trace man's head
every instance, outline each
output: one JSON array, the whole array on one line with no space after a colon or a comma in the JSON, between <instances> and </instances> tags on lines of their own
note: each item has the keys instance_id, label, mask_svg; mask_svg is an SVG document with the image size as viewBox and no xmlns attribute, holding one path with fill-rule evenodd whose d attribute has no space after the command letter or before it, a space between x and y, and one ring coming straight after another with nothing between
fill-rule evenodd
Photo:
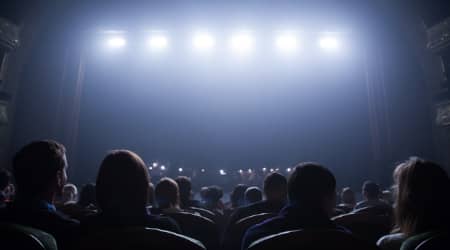
<instances>
[{"instance_id":1,"label":"man's head","mask_svg":"<svg viewBox=\"0 0 450 250\"><path fill-rule=\"evenodd\" d=\"M230 196L230 202L231 200L232 207L237 208L235 207L243 206L245 203L245 191L247 190L248 186L244 184L239 184L235 186Z\"/></svg>"},{"instance_id":2,"label":"man's head","mask_svg":"<svg viewBox=\"0 0 450 250\"><path fill-rule=\"evenodd\" d=\"M96 196L99 207L104 211L119 213L125 211L140 211L146 207L148 201L149 183L149 176L146 165L140 157L134 152L127 150L113 150L106 156L102 162L97 176L96 185Z\"/></svg>"},{"instance_id":3,"label":"man's head","mask_svg":"<svg viewBox=\"0 0 450 250\"><path fill-rule=\"evenodd\" d=\"M362 192L364 197L368 200L374 200L379 199L380 195L380 190L379 185L371 181L366 181L363 183Z\"/></svg>"},{"instance_id":4,"label":"man's head","mask_svg":"<svg viewBox=\"0 0 450 250\"><path fill-rule=\"evenodd\" d=\"M71 183L67 183L69 184L64 185L63 189L62 198L64 203L69 202L75 202L77 199L78 191L77 187L73 184Z\"/></svg>"},{"instance_id":5,"label":"man's head","mask_svg":"<svg viewBox=\"0 0 450 250\"><path fill-rule=\"evenodd\" d=\"M261 189L255 186L254 186L247 188L247 190L245 192L245 199L247 204L250 204L258 202L262 200L262 196L263 196Z\"/></svg>"},{"instance_id":6,"label":"man's head","mask_svg":"<svg viewBox=\"0 0 450 250\"><path fill-rule=\"evenodd\" d=\"M177 182L170 178L162 178L155 188L155 194L156 202L158 203L158 207L164 209L174 207L178 207L179 205L179 188Z\"/></svg>"},{"instance_id":7,"label":"man's head","mask_svg":"<svg viewBox=\"0 0 450 250\"><path fill-rule=\"evenodd\" d=\"M355 195L353 191L350 187L345 187L342 189L341 198L342 203L347 204L353 204L353 206L356 202L355 197Z\"/></svg>"},{"instance_id":8,"label":"man's head","mask_svg":"<svg viewBox=\"0 0 450 250\"><path fill-rule=\"evenodd\" d=\"M291 203L300 205L301 207L309 209L321 210L331 215L335 205L336 195L335 191L336 185L336 181L334 175L326 168L316 163L305 162L307 163L301 163L296 166L288 181L288 195Z\"/></svg>"},{"instance_id":9,"label":"man's head","mask_svg":"<svg viewBox=\"0 0 450 250\"><path fill-rule=\"evenodd\" d=\"M13 159L13 167L12 171L16 182L18 198L19 197L26 199L46 199L51 202L56 194L61 194L64 186L67 180L67 175L66 171L67 167L67 163L65 151L66 151L63 145L55 141L49 140L43 140L41 141L35 141L23 147L20 151L16 153Z\"/></svg>"},{"instance_id":10,"label":"man's head","mask_svg":"<svg viewBox=\"0 0 450 250\"><path fill-rule=\"evenodd\" d=\"M272 173L268 175L267 175L264 181L264 193L268 201L285 201L287 197L287 178L282 175L278 173Z\"/></svg>"},{"instance_id":11,"label":"man's head","mask_svg":"<svg viewBox=\"0 0 450 250\"><path fill-rule=\"evenodd\" d=\"M180 202L184 205L191 199L192 191L191 180L189 177L185 176L178 176L175 180L178 185L180 198Z\"/></svg>"}]
</instances>

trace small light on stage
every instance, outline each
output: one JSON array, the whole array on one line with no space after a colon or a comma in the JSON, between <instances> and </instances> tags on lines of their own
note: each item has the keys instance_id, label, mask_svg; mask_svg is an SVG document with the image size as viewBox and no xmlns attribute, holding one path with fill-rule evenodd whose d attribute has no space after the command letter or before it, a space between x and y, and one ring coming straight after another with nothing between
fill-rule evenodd
<instances>
[{"instance_id":1,"label":"small light on stage","mask_svg":"<svg viewBox=\"0 0 450 250\"><path fill-rule=\"evenodd\" d=\"M157 161L156 163L155 161L152 165L153 167L157 167L158 165Z\"/></svg>"},{"instance_id":2,"label":"small light on stage","mask_svg":"<svg viewBox=\"0 0 450 250\"><path fill-rule=\"evenodd\" d=\"M164 170L162 171L166 170L166 168L163 164L160 168L162 169L160 170Z\"/></svg>"},{"instance_id":3,"label":"small light on stage","mask_svg":"<svg viewBox=\"0 0 450 250\"><path fill-rule=\"evenodd\" d=\"M336 37L328 36L320 38L319 43L320 47L325 50L329 51L333 51L339 49L340 45L340 43Z\"/></svg>"},{"instance_id":4,"label":"small light on stage","mask_svg":"<svg viewBox=\"0 0 450 250\"><path fill-rule=\"evenodd\" d=\"M152 168L150 165L149 170L153 170L153 166Z\"/></svg>"},{"instance_id":5,"label":"small light on stage","mask_svg":"<svg viewBox=\"0 0 450 250\"><path fill-rule=\"evenodd\" d=\"M196 50L208 51L212 49L215 45L215 41L213 37L207 33L197 33L194 37L192 41L193 45Z\"/></svg>"},{"instance_id":6,"label":"small light on stage","mask_svg":"<svg viewBox=\"0 0 450 250\"><path fill-rule=\"evenodd\" d=\"M248 169L248 173L252 173L252 169Z\"/></svg>"},{"instance_id":7,"label":"small light on stage","mask_svg":"<svg viewBox=\"0 0 450 250\"><path fill-rule=\"evenodd\" d=\"M264 168L262 168L262 171L265 172L267 170L264 166Z\"/></svg>"},{"instance_id":8,"label":"small light on stage","mask_svg":"<svg viewBox=\"0 0 450 250\"><path fill-rule=\"evenodd\" d=\"M219 172L220 174L221 175L226 175L226 172L222 169L221 168Z\"/></svg>"},{"instance_id":9,"label":"small light on stage","mask_svg":"<svg viewBox=\"0 0 450 250\"><path fill-rule=\"evenodd\" d=\"M165 36L161 35L154 35L150 37L148 41L148 44L151 50L163 50L167 48L168 46L168 40Z\"/></svg>"},{"instance_id":10,"label":"small light on stage","mask_svg":"<svg viewBox=\"0 0 450 250\"><path fill-rule=\"evenodd\" d=\"M239 54L245 54L250 52L253 50L254 42L254 41L251 35L247 33L241 33L234 35L231 37L230 44L231 49Z\"/></svg>"},{"instance_id":11,"label":"small light on stage","mask_svg":"<svg viewBox=\"0 0 450 250\"><path fill-rule=\"evenodd\" d=\"M270 172L274 172L274 169L272 168L271 167Z\"/></svg>"},{"instance_id":12,"label":"small light on stage","mask_svg":"<svg viewBox=\"0 0 450 250\"><path fill-rule=\"evenodd\" d=\"M291 34L282 34L276 38L275 43L276 46L279 51L285 53L293 52L297 51L298 47L298 43L297 38L295 35Z\"/></svg>"},{"instance_id":13,"label":"small light on stage","mask_svg":"<svg viewBox=\"0 0 450 250\"><path fill-rule=\"evenodd\" d=\"M115 49L124 47L126 44L126 40L122 37L112 37L107 40L107 44L109 48L111 48Z\"/></svg>"},{"instance_id":14,"label":"small light on stage","mask_svg":"<svg viewBox=\"0 0 450 250\"><path fill-rule=\"evenodd\" d=\"M241 168L238 172L242 174L243 172L243 170Z\"/></svg>"},{"instance_id":15,"label":"small light on stage","mask_svg":"<svg viewBox=\"0 0 450 250\"><path fill-rule=\"evenodd\" d=\"M201 172L205 172L205 169L201 169Z\"/></svg>"},{"instance_id":16,"label":"small light on stage","mask_svg":"<svg viewBox=\"0 0 450 250\"><path fill-rule=\"evenodd\" d=\"M183 172L183 168L179 168L178 170L179 172Z\"/></svg>"},{"instance_id":17,"label":"small light on stage","mask_svg":"<svg viewBox=\"0 0 450 250\"><path fill-rule=\"evenodd\" d=\"M292 169L291 168L287 168L286 170L287 172L291 172Z\"/></svg>"},{"instance_id":18,"label":"small light on stage","mask_svg":"<svg viewBox=\"0 0 450 250\"><path fill-rule=\"evenodd\" d=\"M274 169L277 171L279 171L279 168Z\"/></svg>"}]
</instances>

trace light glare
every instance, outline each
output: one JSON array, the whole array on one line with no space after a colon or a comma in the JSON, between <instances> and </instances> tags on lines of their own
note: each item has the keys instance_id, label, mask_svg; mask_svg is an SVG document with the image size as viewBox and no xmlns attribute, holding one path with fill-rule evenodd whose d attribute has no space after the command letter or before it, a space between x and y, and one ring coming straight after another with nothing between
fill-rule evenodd
<instances>
[{"instance_id":1,"label":"light glare","mask_svg":"<svg viewBox=\"0 0 450 250\"><path fill-rule=\"evenodd\" d=\"M328 36L329 37L323 37L319 40L319 44L322 49L327 50L335 50L339 49L340 45L340 43L336 37L332 37Z\"/></svg>"},{"instance_id":2,"label":"light glare","mask_svg":"<svg viewBox=\"0 0 450 250\"><path fill-rule=\"evenodd\" d=\"M155 36L151 36L148 41L148 44L152 50L163 50L167 48L168 46L168 40L165 36L161 35L153 35Z\"/></svg>"},{"instance_id":3,"label":"light glare","mask_svg":"<svg viewBox=\"0 0 450 250\"><path fill-rule=\"evenodd\" d=\"M230 45L232 50L238 53L247 53L252 51L253 49L254 41L250 34L242 33L232 36L232 37L230 41Z\"/></svg>"},{"instance_id":4,"label":"light glare","mask_svg":"<svg viewBox=\"0 0 450 250\"><path fill-rule=\"evenodd\" d=\"M126 44L126 40L122 37L111 37L113 38L109 38L107 42L108 47L113 48L121 48L125 46Z\"/></svg>"},{"instance_id":5,"label":"light glare","mask_svg":"<svg viewBox=\"0 0 450 250\"><path fill-rule=\"evenodd\" d=\"M291 34L285 34L277 37L275 42L276 44L277 49L281 51L282 52L292 52L297 50L298 48L298 44L297 37Z\"/></svg>"},{"instance_id":6,"label":"light glare","mask_svg":"<svg viewBox=\"0 0 450 250\"><path fill-rule=\"evenodd\" d=\"M206 33L199 33L195 35L193 39L193 45L195 49L200 50L210 50L214 47L215 43L215 42L214 38L210 35Z\"/></svg>"}]
</instances>

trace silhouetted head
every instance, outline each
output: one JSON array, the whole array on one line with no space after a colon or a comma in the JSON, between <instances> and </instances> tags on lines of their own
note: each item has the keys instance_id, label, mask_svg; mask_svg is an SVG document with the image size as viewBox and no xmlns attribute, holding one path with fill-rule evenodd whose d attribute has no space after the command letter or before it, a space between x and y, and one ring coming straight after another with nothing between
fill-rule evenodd
<instances>
[{"instance_id":1,"label":"silhouetted head","mask_svg":"<svg viewBox=\"0 0 450 250\"><path fill-rule=\"evenodd\" d=\"M374 182L370 181L365 181L363 184L362 189L362 193L366 200L374 200L379 199L380 195L380 190L379 185Z\"/></svg>"},{"instance_id":2,"label":"silhouetted head","mask_svg":"<svg viewBox=\"0 0 450 250\"><path fill-rule=\"evenodd\" d=\"M218 186L209 186L205 192L205 204L208 208L213 209L217 206L223 196L223 192L221 188Z\"/></svg>"},{"instance_id":3,"label":"silhouetted head","mask_svg":"<svg viewBox=\"0 0 450 250\"><path fill-rule=\"evenodd\" d=\"M288 186L288 191L289 201L294 204L297 204L306 209L313 210L319 210L327 213L331 215L335 206L336 194L335 192L336 182L334 175L326 168L316 163L306 162L308 163L301 163L296 166L289 179Z\"/></svg>"},{"instance_id":4,"label":"silhouetted head","mask_svg":"<svg viewBox=\"0 0 450 250\"><path fill-rule=\"evenodd\" d=\"M88 183L83 186L80 192L79 201L78 199L78 204L83 207L86 207L90 205L96 205L96 189L95 184L91 183Z\"/></svg>"},{"instance_id":5,"label":"silhouetted head","mask_svg":"<svg viewBox=\"0 0 450 250\"><path fill-rule=\"evenodd\" d=\"M45 199L51 203L55 195L60 195L67 180L67 164L65 147L61 144L52 140L43 140L41 141L35 141L23 147L20 151L16 153L13 159L13 166L12 170L16 184L18 198L27 200L30 199Z\"/></svg>"},{"instance_id":6,"label":"silhouetted head","mask_svg":"<svg viewBox=\"0 0 450 250\"><path fill-rule=\"evenodd\" d=\"M342 203L346 204L350 204L355 205L356 201L355 195L353 191L350 187L344 187L342 190L341 195L341 199Z\"/></svg>"},{"instance_id":7,"label":"silhouetted head","mask_svg":"<svg viewBox=\"0 0 450 250\"><path fill-rule=\"evenodd\" d=\"M244 184L239 184L235 186L230 196L230 199L232 207L235 208L245 205L245 191L247 190L248 186Z\"/></svg>"},{"instance_id":8,"label":"silhouetted head","mask_svg":"<svg viewBox=\"0 0 450 250\"><path fill-rule=\"evenodd\" d=\"M159 208L164 209L174 207L179 207L179 188L177 182L170 178L162 178L156 186L155 189L155 197Z\"/></svg>"},{"instance_id":9,"label":"silhouetted head","mask_svg":"<svg viewBox=\"0 0 450 250\"><path fill-rule=\"evenodd\" d=\"M272 201L285 201L287 198L287 181L286 177L278 173L269 173L271 174L267 175L264 181L264 193L266 197L267 200Z\"/></svg>"},{"instance_id":10,"label":"silhouetted head","mask_svg":"<svg viewBox=\"0 0 450 250\"><path fill-rule=\"evenodd\" d=\"M116 214L137 211L144 211L148 202L149 182L149 176L146 165L140 157L134 152L127 150L113 150L105 157L101 164L98 174L96 184L96 196L99 207L105 212Z\"/></svg>"},{"instance_id":11,"label":"silhouetted head","mask_svg":"<svg viewBox=\"0 0 450 250\"><path fill-rule=\"evenodd\" d=\"M247 190L245 192L245 199L247 204L250 204L258 202L262 200L262 196L263 196L261 189L255 186L254 186L247 188Z\"/></svg>"},{"instance_id":12,"label":"silhouetted head","mask_svg":"<svg viewBox=\"0 0 450 250\"><path fill-rule=\"evenodd\" d=\"M450 180L445 170L435 163L418 158L412 158L407 161L399 165L394 172L395 174L394 178L397 182L398 188L395 211L398 225L401 231L407 235L413 235L419 233L438 230L449 230L450 218L449 212L450 210Z\"/></svg>"},{"instance_id":13,"label":"silhouetted head","mask_svg":"<svg viewBox=\"0 0 450 250\"><path fill-rule=\"evenodd\" d=\"M179 191L180 200L180 204L183 208L184 207L188 206L189 200L191 199L192 193L192 187L191 180L189 177L185 176L178 176L175 180L178 185Z\"/></svg>"}]
</instances>

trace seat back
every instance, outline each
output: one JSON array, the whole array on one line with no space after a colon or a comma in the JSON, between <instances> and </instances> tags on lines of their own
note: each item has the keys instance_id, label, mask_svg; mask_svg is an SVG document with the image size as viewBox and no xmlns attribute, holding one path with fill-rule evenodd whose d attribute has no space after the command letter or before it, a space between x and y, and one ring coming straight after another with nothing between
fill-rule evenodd
<instances>
[{"instance_id":1,"label":"seat back","mask_svg":"<svg viewBox=\"0 0 450 250\"><path fill-rule=\"evenodd\" d=\"M450 249L450 235L448 232L446 233L439 234L428 239L419 244L415 249L416 250L435 250Z\"/></svg>"},{"instance_id":2,"label":"seat back","mask_svg":"<svg viewBox=\"0 0 450 250\"><path fill-rule=\"evenodd\" d=\"M223 249L230 250L238 250L241 248L241 244L244 236L246 232L251 226L255 225L275 216L277 214L267 213L262 213L250 216L241 219L234 223L228 231L227 235L224 236L223 245Z\"/></svg>"},{"instance_id":3,"label":"seat back","mask_svg":"<svg viewBox=\"0 0 450 250\"><path fill-rule=\"evenodd\" d=\"M343 250L341 249L350 250L372 250L377 249L375 245L369 245L353 236L352 234L337 230L293 230L265 237L252 243L248 249L251 250L276 250L281 248L284 250L295 250L299 249L306 250L331 250L336 249Z\"/></svg>"},{"instance_id":4,"label":"seat back","mask_svg":"<svg viewBox=\"0 0 450 250\"><path fill-rule=\"evenodd\" d=\"M12 249L43 250L57 250L57 245L54 237L47 233L40 230L20 225L14 224L0 224L0 245L2 249Z\"/></svg>"},{"instance_id":5,"label":"seat back","mask_svg":"<svg viewBox=\"0 0 450 250\"><path fill-rule=\"evenodd\" d=\"M203 244L196 240L186 236L163 230L153 228L137 227L126 227L122 228L110 228L99 231L93 234L82 237L76 249L83 250L149 250L147 249L156 250L177 250L181 249L186 250L205 250Z\"/></svg>"},{"instance_id":6,"label":"seat back","mask_svg":"<svg viewBox=\"0 0 450 250\"><path fill-rule=\"evenodd\" d=\"M208 250L218 249L219 245L219 241L220 235L218 227L213 221L209 219L202 216L186 212L179 212L175 213L163 214L175 220L179 225L184 235L191 237L198 240L202 242Z\"/></svg>"}]
</instances>

